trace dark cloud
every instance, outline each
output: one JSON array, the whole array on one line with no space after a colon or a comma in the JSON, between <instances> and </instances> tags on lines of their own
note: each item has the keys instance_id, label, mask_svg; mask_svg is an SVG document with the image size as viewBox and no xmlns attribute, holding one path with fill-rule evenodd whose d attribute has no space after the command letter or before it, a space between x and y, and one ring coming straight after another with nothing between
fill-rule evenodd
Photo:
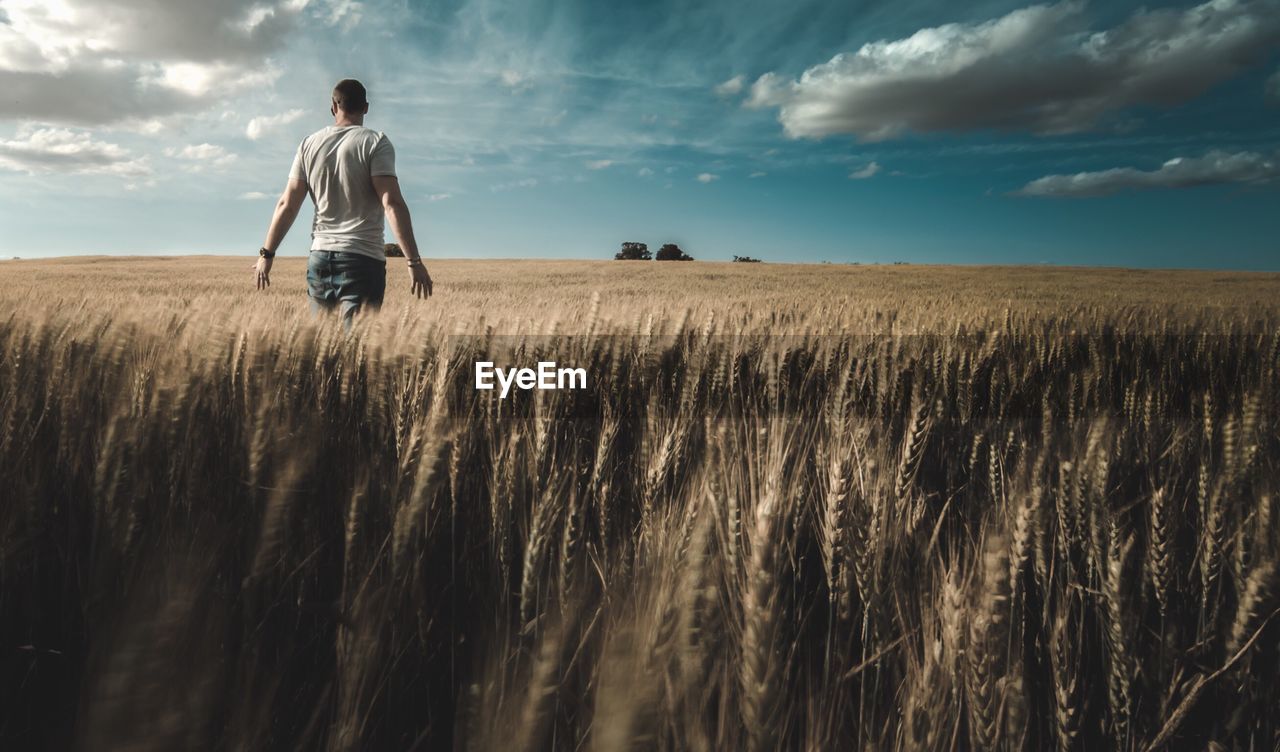
<instances>
[{"instance_id":1,"label":"dark cloud","mask_svg":"<svg viewBox=\"0 0 1280 752\"><path fill-rule=\"evenodd\" d=\"M200 108L206 103L200 98L169 87L144 85L138 80L136 71L126 68L111 70L86 68L57 73L16 72L0 70L0 94L3 98L5 111L11 117L49 122L90 125L173 114Z\"/></svg>"},{"instance_id":2,"label":"dark cloud","mask_svg":"<svg viewBox=\"0 0 1280 752\"><path fill-rule=\"evenodd\" d=\"M1128 167L1073 174L1049 175L1030 182L1012 195L1048 197L1088 197L1108 195L1126 190L1166 189L1218 184L1261 184L1280 178L1280 159L1275 155L1269 156L1253 152L1228 153L1221 151L1211 151L1202 157L1171 159L1155 170L1146 171Z\"/></svg>"},{"instance_id":3,"label":"dark cloud","mask_svg":"<svg viewBox=\"0 0 1280 752\"><path fill-rule=\"evenodd\" d=\"M64 9L56 11L39 3L26 3L21 8L22 26L44 46L75 45L92 38L97 48L109 50L112 55L144 60L209 62L215 61L254 60L277 48L298 17L303 4L290 1L228 0L70 0Z\"/></svg>"},{"instance_id":4,"label":"dark cloud","mask_svg":"<svg viewBox=\"0 0 1280 752\"><path fill-rule=\"evenodd\" d=\"M1064 134L1095 128L1106 115L1139 104L1168 106L1180 103L1264 60L1280 39L1280 0L1212 0L1193 8L1140 11L1115 28L1094 32L1086 30L1082 1L1030 6L986 23L945 25L921 30L902 40L874 42L806 70L797 81L771 73L756 80L746 104L755 107L779 107L779 120L792 138L850 134L867 141L885 140L911 131L926 132L990 128Z\"/></svg>"},{"instance_id":5,"label":"dark cloud","mask_svg":"<svg viewBox=\"0 0 1280 752\"><path fill-rule=\"evenodd\" d=\"M307 3L299 0L219 0L70 0L56 12L42 2L19 0L8 7L8 22L0 26L0 89L5 103L0 118L76 124L98 124L167 115L202 108L242 84L251 86L273 79L273 72L264 63L268 54L280 47Z\"/></svg>"}]
</instances>

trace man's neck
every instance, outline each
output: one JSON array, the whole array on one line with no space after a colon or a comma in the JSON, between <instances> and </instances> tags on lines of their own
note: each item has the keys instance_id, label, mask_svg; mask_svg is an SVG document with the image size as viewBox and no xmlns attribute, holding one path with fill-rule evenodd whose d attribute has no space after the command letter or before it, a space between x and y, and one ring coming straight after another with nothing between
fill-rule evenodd
<instances>
[{"instance_id":1,"label":"man's neck","mask_svg":"<svg viewBox=\"0 0 1280 752\"><path fill-rule=\"evenodd\" d=\"M335 127L356 126L363 126L363 117L354 118L350 117L340 117L335 119Z\"/></svg>"}]
</instances>

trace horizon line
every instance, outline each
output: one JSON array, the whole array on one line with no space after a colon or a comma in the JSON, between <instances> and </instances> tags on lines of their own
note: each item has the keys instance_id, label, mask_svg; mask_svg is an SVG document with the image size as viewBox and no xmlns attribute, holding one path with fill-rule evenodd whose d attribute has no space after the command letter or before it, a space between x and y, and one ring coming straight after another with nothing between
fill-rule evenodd
<instances>
[{"instance_id":1,"label":"horizon line","mask_svg":"<svg viewBox=\"0 0 1280 752\"><path fill-rule=\"evenodd\" d=\"M1210 272L1252 274L1280 274L1280 267L1268 268L1202 267L1198 266L1144 266L1075 264L1063 262L1031 262L1018 264L1004 263L913 261L900 260L890 261L829 261L772 261L760 258L759 263L771 266L846 266L880 267L903 266L944 268L1043 269L1154 272ZM164 252L160 253L73 253L39 257L1 256L0 261L51 261L97 259L165 259L188 258L257 259L257 255L249 253L198 253ZM432 257L423 255L424 261L529 262L549 262L600 263L619 261L611 258L539 257ZM693 258L707 264L725 264L744 263L721 258ZM305 259L304 254L278 254L277 259ZM626 263L649 263L642 260L625 260Z\"/></svg>"}]
</instances>

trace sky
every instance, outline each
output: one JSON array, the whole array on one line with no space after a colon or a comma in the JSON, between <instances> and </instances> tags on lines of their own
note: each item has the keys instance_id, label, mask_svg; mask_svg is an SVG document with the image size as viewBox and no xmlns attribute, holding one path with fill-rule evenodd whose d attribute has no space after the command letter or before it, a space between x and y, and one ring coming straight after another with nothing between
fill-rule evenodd
<instances>
[{"instance_id":1,"label":"sky","mask_svg":"<svg viewBox=\"0 0 1280 752\"><path fill-rule=\"evenodd\" d=\"M344 76L364 81L372 104L365 125L388 134L422 249L427 258L610 258L623 241L678 244L697 259L720 260L743 254L774 262L1047 264L1280 270L1280 0L1212 0L1206 3L1063 2L1034 5L1011 2L768 0L219 0L0 0L0 258L88 254L256 254L300 139L330 123L330 88ZM281 249L283 255L307 253L311 212L307 205Z\"/></svg>"}]
</instances>

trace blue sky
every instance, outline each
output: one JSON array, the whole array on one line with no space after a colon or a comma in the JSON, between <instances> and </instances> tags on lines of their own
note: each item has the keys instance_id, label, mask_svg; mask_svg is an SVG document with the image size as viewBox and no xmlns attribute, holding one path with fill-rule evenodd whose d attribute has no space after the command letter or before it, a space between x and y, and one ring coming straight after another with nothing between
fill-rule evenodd
<instances>
[{"instance_id":1,"label":"blue sky","mask_svg":"<svg viewBox=\"0 0 1280 752\"><path fill-rule=\"evenodd\" d=\"M300 138L329 123L328 90L342 76L365 81L372 105L366 125L386 132L396 146L401 182L427 256L609 258L622 241L677 242L698 259L751 255L771 261L1019 263L1280 269L1280 0L1228 0L1141 6L1135 3L873 2L722 0L603 3L585 0L223 0L0 0L0 255L255 253ZM306 253L310 215L307 207L281 252Z\"/></svg>"}]
</instances>

